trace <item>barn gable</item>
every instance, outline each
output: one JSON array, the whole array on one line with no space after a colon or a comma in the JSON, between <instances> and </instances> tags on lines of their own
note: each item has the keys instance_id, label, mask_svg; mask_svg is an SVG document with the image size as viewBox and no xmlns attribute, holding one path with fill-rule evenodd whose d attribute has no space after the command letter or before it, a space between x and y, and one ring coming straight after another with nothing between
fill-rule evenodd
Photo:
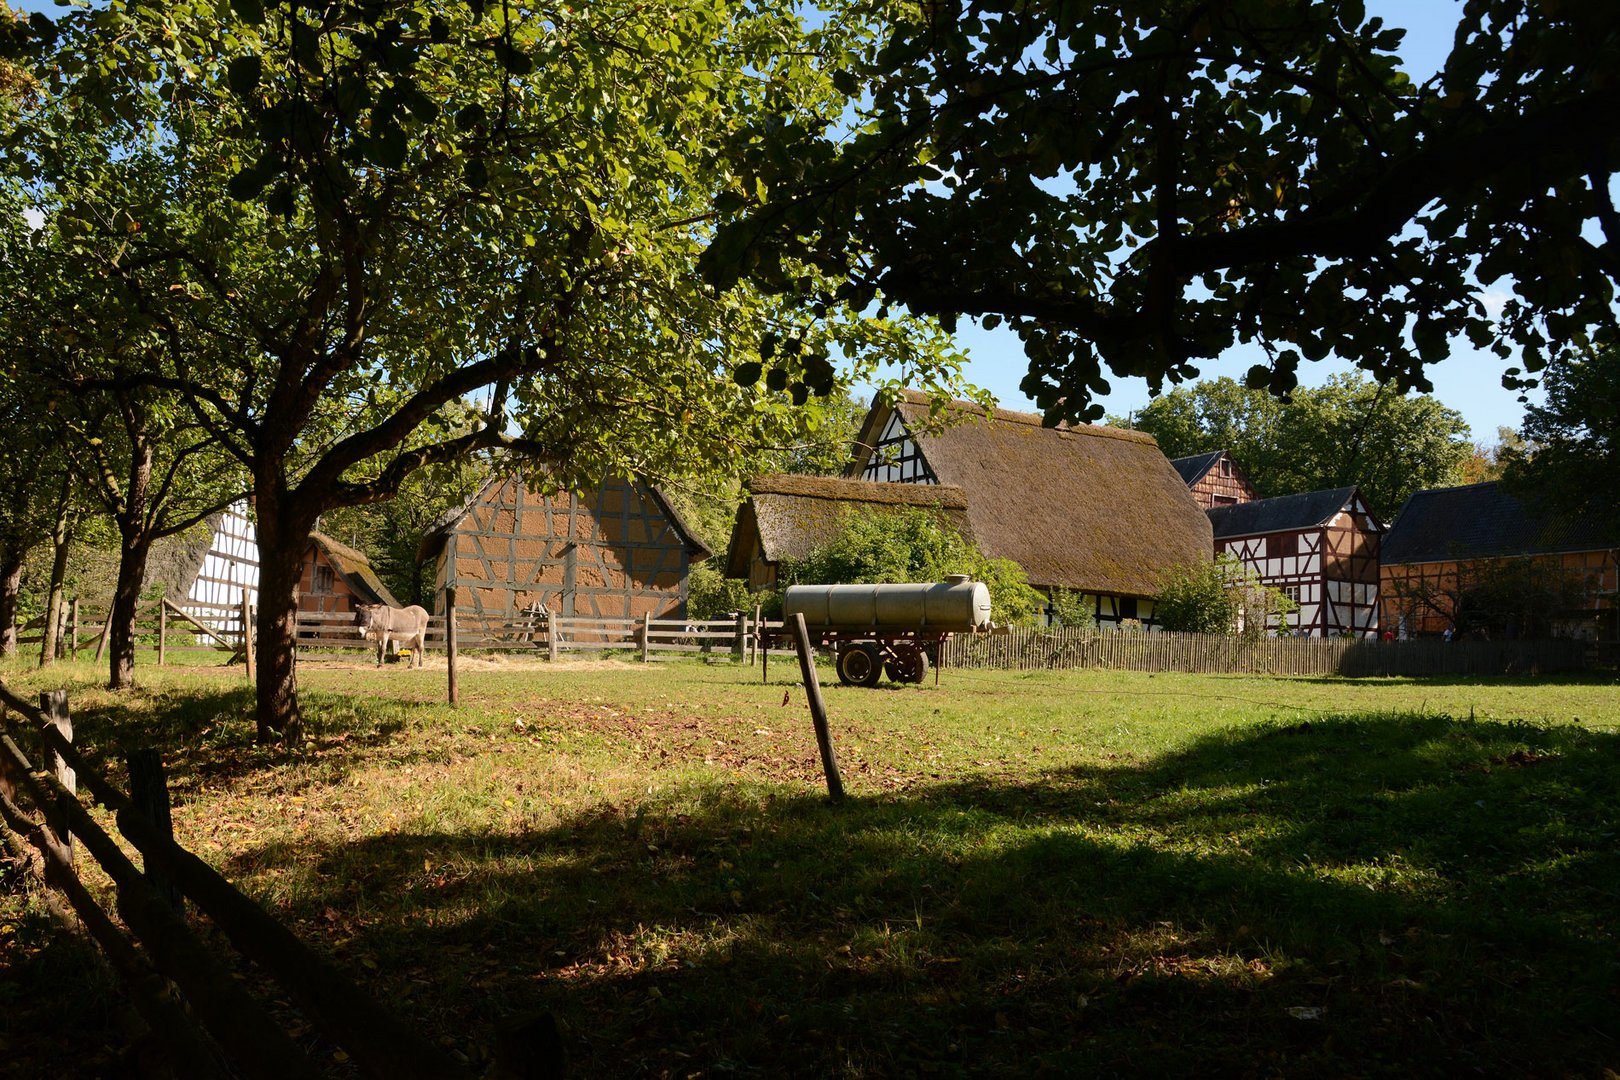
<instances>
[{"instance_id":1,"label":"barn gable","mask_svg":"<svg viewBox=\"0 0 1620 1080\"><path fill-rule=\"evenodd\" d=\"M516 476L492 479L467 505L442 517L426 535L418 552L419 559L437 558L436 610L444 610L444 589L456 587L458 607L481 614L513 617L536 604L564 616L663 617L683 614L689 567L710 554L654 485L611 477L592 490L550 494L534 491Z\"/></svg>"},{"instance_id":2,"label":"barn gable","mask_svg":"<svg viewBox=\"0 0 1620 1080\"><path fill-rule=\"evenodd\" d=\"M1209 453L1175 459L1171 459L1171 465L1183 479L1195 500L1205 510L1259 500L1259 494L1242 470L1226 450L1218 450Z\"/></svg>"},{"instance_id":3,"label":"barn gable","mask_svg":"<svg viewBox=\"0 0 1620 1080\"><path fill-rule=\"evenodd\" d=\"M1156 594L1161 573L1170 566L1208 560L1212 545L1209 522L1153 439L1144 433L1102 426L1044 427L1039 416L1000 409L989 413L969 402L952 402L947 408L956 422L937 431L930 424L927 396L906 391L894 406L876 403L867 417L846 477L958 486L966 495L971 531L987 555L1017 561L1037 588L1062 587L1097 597L1100 618L1150 618L1143 600Z\"/></svg>"},{"instance_id":4,"label":"barn gable","mask_svg":"<svg viewBox=\"0 0 1620 1080\"><path fill-rule=\"evenodd\" d=\"M801 559L833 539L844 514L881 512L904 507L921 507L933 511L964 536L973 539L965 495L960 488L939 484L916 485L794 475L767 475L747 481L748 499L739 511L732 535L726 572L728 576L746 579L752 589L774 587L779 565L784 559Z\"/></svg>"},{"instance_id":5,"label":"barn gable","mask_svg":"<svg viewBox=\"0 0 1620 1080\"><path fill-rule=\"evenodd\" d=\"M1233 555L1269 586L1279 589L1299 604L1299 611L1288 620L1291 627L1311 636L1372 636L1379 625L1379 554L1384 530L1357 487L1351 486L1216 507L1207 512L1213 528L1215 552ZM1279 629L1276 619L1267 629Z\"/></svg>"}]
</instances>

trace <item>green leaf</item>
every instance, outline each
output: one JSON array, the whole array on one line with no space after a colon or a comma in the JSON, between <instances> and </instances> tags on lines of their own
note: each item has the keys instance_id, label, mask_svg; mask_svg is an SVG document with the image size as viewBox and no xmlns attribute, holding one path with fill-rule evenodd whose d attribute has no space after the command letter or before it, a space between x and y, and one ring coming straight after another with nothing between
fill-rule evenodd
<instances>
[{"instance_id":1,"label":"green leaf","mask_svg":"<svg viewBox=\"0 0 1620 1080\"><path fill-rule=\"evenodd\" d=\"M733 382L742 387L750 387L756 384L760 378L763 370L763 364L753 361L748 361L737 365L733 372Z\"/></svg>"},{"instance_id":2,"label":"green leaf","mask_svg":"<svg viewBox=\"0 0 1620 1080\"><path fill-rule=\"evenodd\" d=\"M263 66L262 58L256 55L234 57L229 63L227 69L227 82L233 92L241 99L251 102L262 78Z\"/></svg>"},{"instance_id":3,"label":"green leaf","mask_svg":"<svg viewBox=\"0 0 1620 1080\"><path fill-rule=\"evenodd\" d=\"M780 392L788 386L789 378L789 373L785 368L775 367L766 376L766 387L773 392Z\"/></svg>"},{"instance_id":4,"label":"green leaf","mask_svg":"<svg viewBox=\"0 0 1620 1080\"><path fill-rule=\"evenodd\" d=\"M245 22L258 26L264 22L265 14L262 0L230 0L230 8L236 16Z\"/></svg>"}]
</instances>

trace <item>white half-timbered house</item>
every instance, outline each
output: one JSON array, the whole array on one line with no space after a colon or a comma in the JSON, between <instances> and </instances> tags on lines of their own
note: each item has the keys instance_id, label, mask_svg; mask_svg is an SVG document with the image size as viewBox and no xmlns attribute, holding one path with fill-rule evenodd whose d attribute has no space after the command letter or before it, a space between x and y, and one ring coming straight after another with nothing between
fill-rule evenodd
<instances>
[{"instance_id":1,"label":"white half-timbered house","mask_svg":"<svg viewBox=\"0 0 1620 1080\"><path fill-rule=\"evenodd\" d=\"M1037 415L1003 410L989 412L967 401L949 405L951 424L931 426L927 396L907 391L891 406L880 399L868 413L845 476L859 480L955 487L963 493L971 534L987 556L1018 562L1032 585L1047 592L1060 588L1082 593L1100 625L1136 622L1153 627L1153 600L1166 569L1208 560L1213 549L1209 521L1150 435L1118 428L1086 425L1046 427Z\"/></svg>"},{"instance_id":2,"label":"white half-timbered house","mask_svg":"<svg viewBox=\"0 0 1620 1080\"><path fill-rule=\"evenodd\" d=\"M1376 637L1379 626L1379 556L1383 527L1356 486L1213 507L1209 512L1216 554L1230 554L1258 576L1263 584L1279 589L1299 604L1297 613L1287 617L1288 629L1311 637ZM1275 616L1266 629L1275 632L1282 627Z\"/></svg>"}]
</instances>

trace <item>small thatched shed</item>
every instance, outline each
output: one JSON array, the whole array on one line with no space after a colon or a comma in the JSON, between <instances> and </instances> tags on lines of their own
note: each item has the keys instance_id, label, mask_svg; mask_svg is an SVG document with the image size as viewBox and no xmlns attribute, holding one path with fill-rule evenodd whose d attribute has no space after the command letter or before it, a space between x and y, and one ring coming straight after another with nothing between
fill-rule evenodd
<instances>
[{"instance_id":1,"label":"small thatched shed","mask_svg":"<svg viewBox=\"0 0 1620 1080\"><path fill-rule=\"evenodd\" d=\"M339 613L353 612L359 604L383 603L395 607L401 606L378 577L365 555L321 533L313 532L304 554L299 590L298 609L306 612Z\"/></svg>"},{"instance_id":2,"label":"small thatched shed","mask_svg":"<svg viewBox=\"0 0 1620 1080\"><path fill-rule=\"evenodd\" d=\"M726 571L727 576L746 579L753 590L774 587L782 560L803 558L835 537L841 517L850 513L879 512L905 507L921 507L937 513L941 519L972 540L965 493L959 488L942 485L906 485L837 478L773 474L754 478L747 482L748 499L740 509L733 530Z\"/></svg>"},{"instance_id":3,"label":"small thatched shed","mask_svg":"<svg viewBox=\"0 0 1620 1080\"><path fill-rule=\"evenodd\" d=\"M689 569L711 553L656 487L642 480L606 479L594 489L578 493L533 491L517 476L491 479L467 504L444 515L427 531L418 550L418 560L437 559L435 611L444 611L446 587L457 587L457 608L483 616L514 618L536 603L562 616L683 617Z\"/></svg>"},{"instance_id":4,"label":"small thatched shed","mask_svg":"<svg viewBox=\"0 0 1620 1080\"><path fill-rule=\"evenodd\" d=\"M894 406L877 401L864 422L847 476L866 480L959 487L965 494L972 533L986 555L1019 562L1033 585L1046 589L1064 587L1089 596L1099 622L1152 621L1151 601L1165 568L1210 559L1214 542L1209 521L1151 435L1122 429L1089 425L1045 427L1037 415L1003 410L989 412L970 402L952 402L944 428L930 427L927 396L907 391Z\"/></svg>"}]
</instances>

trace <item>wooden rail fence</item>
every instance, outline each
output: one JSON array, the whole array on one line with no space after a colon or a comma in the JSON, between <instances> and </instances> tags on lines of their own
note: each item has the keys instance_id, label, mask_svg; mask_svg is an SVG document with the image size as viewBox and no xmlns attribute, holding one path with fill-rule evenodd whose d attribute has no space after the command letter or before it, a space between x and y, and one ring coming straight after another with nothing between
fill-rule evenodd
<instances>
[{"instance_id":1,"label":"wooden rail fence","mask_svg":"<svg viewBox=\"0 0 1620 1080\"><path fill-rule=\"evenodd\" d=\"M1296 675L1409 676L1532 674L1585 669L1590 664L1587 644L1574 641L1482 641L1448 642L1430 639L1387 641L1340 638L1265 638L1250 640L1231 636L1159 633L1114 633L1080 629L1041 631L1016 629L952 637L942 647L942 665L947 667L1034 670L1098 668L1158 672L1237 673Z\"/></svg>"},{"instance_id":2,"label":"wooden rail fence","mask_svg":"<svg viewBox=\"0 0 1620 1080\"><path fill-rule=\"evenodd\" d=\"M65 691L48 692L37 709L0 684L0 836L13 858L53 891L46 905L71 932L81 928L96 942L152 1031L169 1052L176 1075L203 1078L236 1076L269 1079L322 1075L306 1053L237 976L186 924L185 901L194 904L242 956L257 965L366 1076L426 1080L469 1076L467 1069L378 1002L200 859L175 843L168 829L166 785L155 752L130 757L131 794L109 783L74 747ZM115 884L116 913L105 910L79 877L74 863L81 849L96 861ZM88 813L77 794L80 786L112 814L123 841L141 855L145 869L137 868L123 846ZM36 768L19 746L18 739L41 746L46 767Z\"/></svg>"}]
</instances>

